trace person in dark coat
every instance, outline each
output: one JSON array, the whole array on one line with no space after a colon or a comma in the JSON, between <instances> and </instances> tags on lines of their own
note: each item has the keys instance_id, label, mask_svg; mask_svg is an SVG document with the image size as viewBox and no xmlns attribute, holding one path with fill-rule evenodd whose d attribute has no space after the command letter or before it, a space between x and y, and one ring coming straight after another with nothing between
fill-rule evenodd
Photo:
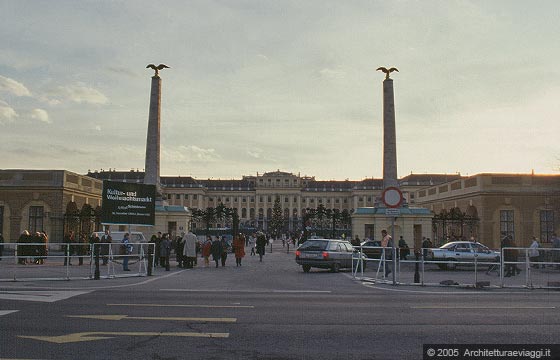
<instances>
[{"instance_id":1,"label":"person in dark coat","mask_svg":"<svg viewBox=\"0 0 560 360\"><path fill-rule=\"evenodd\" d=\"M215 262L216 266L216 269L219 265L219 261L221 260L221 256L223 248L220 240L218 236L217 235L211 245L211 251L212 257Z\"/></svg>"},{"instance_id":2,"label":"person in dark coat","mask_svg":"<svg viewBox=\"0 0 560 360\"><path fill-rule=\"evenodd\" d=\"M164 266L160 252L161 250L162 234L161 232L158 232L154 242L155 242L155 256L154 263L156 267L160 265Z\"/></svg>"},{"instance_id":3,"label":"person in dark coat","mask_svg":"<svg viewBox=\"0 0 560 360\"><path fill-rule=\"evenodd\" d=\"M231 252L231 247L225 236L222 236L221 240L220 241L222 249L221 256L221 261L222 267L225 267L226 262L227 258L229 252Z\"/></svg>"},{"instance_id":4,"label":"person in dark coat","mask_svg":"<svg viewBox=\"0 0 560 360\"><path fill-rule=\"evenodd\" d=\"M3 236L1 232L0 235L0 260L2 260L3 252L4 237Z\"/></svg>"},{"instance_id":5,"label":"person in dark coat","mask_svg":"<svg viewBox=\"0 0 560 360\"><path fill-rule=\"evenodd\" d=\"M265 249L267 242L266 237L262 232L257 235L256 246L256 251L259 255L260 259L260 262L262 262L263 257L265 254Z\"/></svg>"},{"instance_id":6,"label":"person in dark coat","mask_svg":"<svg viewBox=\"0 0 560 360\"><path fill-rule=\"evenodd\" d=\"M75 242L75 238L74 231L69 231L64 237L64 244L65 242L64 248L65 256L64 261L64 265L72 265L71 260L71 256L73 255L73 251L74 251L73 245Z\"/></svg>"},{"instance_id":7,"label":"person in dark coat","mask_svg":"<svg viewBox=\"0 0 560 360\"><path fill-rule=\"evenodd\" d=\"M171 254L172 244L172 240L170 239L168 234L164 234L161 242L160 251L160 258L161 264L164 268L165 266L166 271L170 271L170 264L169 259Z\"/></svg>"},{"instance_id":8,"label":"person in dark coat","mask_svg":"<svg viewBox=\"0 0 560 360\"><path fill-rule=\"evenodd\" d=\"M112 238L110 234L109 230L105 230L104 235L101 237L100 242L101 242L100 249L100 254L102 258L102 265L107 265L108 261L109 254L109 250L112 242Z\"/></svg>"}]
</instances>

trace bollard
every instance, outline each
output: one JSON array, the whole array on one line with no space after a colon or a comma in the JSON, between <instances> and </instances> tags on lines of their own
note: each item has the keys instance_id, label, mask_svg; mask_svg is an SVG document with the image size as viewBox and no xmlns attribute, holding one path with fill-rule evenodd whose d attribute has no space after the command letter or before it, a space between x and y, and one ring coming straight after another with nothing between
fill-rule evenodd
<instances>
[{"instance_id":1,"label":"bollard","mask_svg":"<svg viewBox=\"0 0 560 360\"><path fill-rule=\"evenodd\" d=\"M100 252L100 245L96 243L93 244L94 256L95 269L94 274L94 280L100 280L99 258Z\"/></svg>"},{"instance_id":2,"label":"bollard","mask_svg":"<svg viewBox=\"0 0 560 360\"><path fill-rule=\"evenodd\" d=\"M147 276L152 276L153 264L153 249L150 245L152 244L148 244L148 261L147 272Z\"/></svg>"}]
</instances>

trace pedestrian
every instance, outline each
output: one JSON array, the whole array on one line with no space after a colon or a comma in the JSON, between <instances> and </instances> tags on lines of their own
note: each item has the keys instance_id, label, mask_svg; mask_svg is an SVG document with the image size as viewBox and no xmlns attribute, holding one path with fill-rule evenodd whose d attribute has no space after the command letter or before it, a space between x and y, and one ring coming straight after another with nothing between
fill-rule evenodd
<instances>
[{"instance_id":1,"label":"pedestrian","mask_svg":"<svg viewBox=\"0 0 560 360\"><path fill-rule=\"evenodd\" d=\"M355 237L351 239L351 244L355 247L359 247L361 244L360 239L358 235L355 236Z\"/></svg>"},{"instance_id":2,"label":"pedestrian","mask_svg":"<svg viewBox=\"0 0 560 360\"><path fill-rule=\"evenodd\" d=\"M164 234L162 238L161 244L160 247L160 257L161 267L165 267L166 271L170 271L170 258L172 246L172 241L169 236L169 234Z\"/></svg>"},{"instance_id":3,"label":"pedestrian","mask_svg":"<svg viewBox=\"0 0 560 360\"><path fill-rule=\"evenodd\" d=\"M509 263L505 265L505 270L506 272L505 277L514 276L522 271L518 268L516 263L518 259L518 253L517 249L510 249L515 247L515 243L513 239L512 235L506 235L502 242L502 246L504 253L504 261Z\"/></svg>"},{"instance_id":4,"label":"pedestrian","mask_svg":"<svg viewBox=\"0 0 560 360\"><path fill-rule=\"evenodd\" d=\"M424 258L426 258L428 255L428 250L430 247L430 242L428 238L424 237L421 245L422 247L422 253Z\"/></svg>"},{"instance_id":5,"label":"pedestrian","mask_svg":"<svg viewBox=\"0 0 560 360\"><path fill-rule=\"evenodd\" d=\"M381 245L383 249L383 253L384 255L383 257L385 276L388 276L391 272L391 268L388 260L392 260L393 240L391 236L389 235L385 229L384 228L381 232L382 238Z\"/></svg>"},{"instance_id":6,"label":"pedestrian","mask_svg":"<svg viewBox=\"0 0 560 360\"><path fill-rule=\"evenodd\" d=\"M552 260L554 264L553 266L557 269L560 269L560 239L557 235L557 233L553 233L551 240L551 244L553 249L552 252Z\"/></svg>"},{"instance_id":7,"label":"pedestrian","mask_svg":"<svg viewBox=\"0 0 560 360\"><path fill-rule=\"evenodd\" d=\"M161 252L162 243L164 239L164 237L161 232L157 232L158 236L156 237L155 248L155 266L160 266L165 267L165 259L162 257Z\"/></svg>"},{"instance_id":8,"label":"pedestrian","mask_svg":"<svg viewBox=\"0 0 560 360\"><path fill-rule=\"evenodd\" d=\"M221 263L222 267L225 267L226 262L227 258L229 252L231 252L231 246L224 235L222 237L220 241L222 249L221 256Z\"/></svg>"},{"instance_id":9,"label":"pedestrian","mask_svg":"<svg viewBox=\"0 0 560 360\"><path fill-rule=\"evenodd\" d=\"M4 237L3 236L1 232L0 235L0 261L2 260L3 252Z\"/></svg>"},{"instance_id":10,"label":"pedestrian","mask_svg":"<svg viewBox=\"0 0 560 360\"><path fill-rule=\"evenodd\" d=\"M240 234L235 238L233 242L233 250L235 254L236 262L236 266L242 266L242 259L245 255L244 245L244 241L243 236ZM252 248L252 252L254 255L254 248Z\"/></svg>"},{"instance_id":11,"label":"pedestrian","mask_svg":"<svg viewBox=\"0 0 560 360\"><path fill-rule=\"evenodd\" d=\"M218 268L219 264L220 259L221 261L222 247L221 241L219 237L220 236L216 236L214 240L211 244L211 252L213 260L216 264L216 268Z\"/></svg>"},{"instance_id":12,"label":"pedestrian","mask_svg":"<svg viewBox=\"0 0 560 360\"><path fill-rule=\"evenodd\" d=\"M79 244L76 249L76 252L78 256L79 266L83 265L83 261L85 256L87 255L88 249L88 243L86 234L82 232L82 233L79 234L78 241Z\"/></svg>"},{"instance_id":13,"label":"pedestrian","mask_svg":"<svg viewBox=\"0 0 560 360\"><path fill-rule=\"evenodd\" d=\"M261 232L260 231L257 235L256 244L256 253L259 254L260 262L262 262L263 257L265 254L265 249L267 242L267 240L265 234Z\"/></svg>"},{"instance_id":14,"label":"pedestrian","mask_svg":"<svg viewBox=\"0 0 560 360\"><path fill-rule=\"evenodd\" d=\"M72 265L71 261L71 257L73 254L74 250L73 245L75 242L75 238L74 231L71 230L65 235L63 239L65 244L64 247L65 254L64 261L64 265Z\"/></svg>"},{"instance_id":15,"label":"pedestrian","mask_svg":"<svg viewBox=\"0 0 560 360\"><path fill-rule=\"evenodd\" d=\"M100 242L101 242L100 247L100 254L102 258L102 265L107 265L109 258L109 251L111 246L112 240L112 238L108 229L106 229L103 236L101 237Z\"/></svg>"},{"instance_id":16,"label":"pedestrian","mask_svg":"<svg viewBox=\"0 0 560 360\"><path fill-rule=\"evenodd\" d=\"M538 263L540 258L540 253L538 249L540 245L535 236L532 237L532 242L530 245L528 253L530 262L534 264L530 265L534 268L538 268L539 267Z\"/></svg>"},{"instance_id":17,"label":"pedestrian","mask_svg":"<svg viewBox=\"0 0 560 360\"><path fill-rule=\"evenodd\" d=\"M175 250L176 254L176 259L179 268L182 268L186 266L186 262L184 258L183 259L184 245L184 241L183 239L185 234L181 234L183 235L177 238Z\"/></svg>"},{"instance_id":18,"label":"pedestrian","mask_svg":"<svg viewBox=\"0 0 560 360\"><path fill-rule=\"evenodd\" d=\"M184 242L183 255L186 260L186 269L193 269L196 258L197 238L195 234L190 231L184 236Z\"/></svg>"},{"instance_id":19,"label":"pedestrian","mask_svg":"<svg viewBox=\"0 0 560 360\"><path fill-rule=\"evenodd\" d=\"M211 254L211 243L212 245L211 237L209 236L207 236L206 240L202 246L202 256L204 259L205 268L209 266L209 258Z\"/></svg>"},{"instance_id":20,"label":"pedestrian","mask_svg":"<svg viewBox=\"0 0 560 360\"><path fill-rule=\"evenodd\" d=\"M401 235L398 243L399 251L399 258L405 260L406 260L408 255L410 254L410 250L408 245L404 239Z\"/></svg>"},{"instance_id":21,"label":"pedestrian","mask_svg":"<svg viewBox=\"0 0 560 360\"><path fill-rule=\"evenodd\" d=\"M120 252L123 257L123 271L130 271L129 266L128 268L129 258L130 254L132 254L132 246L130 243L129 237L129 233L125 233L122 240L121 241L121 250Z\"/></svg>"},{"instance_id":22,"label":"pedestrian","mask_svg":"<svg viewBox=\"0 0 560 360\"><path fill-rule=\"evenodd\" d=\"M46 233L44 232L39 232L39 243L42 244L38 246L38 250L37 253L38 257L36 263L41 265L44 264L45 258L47 257L48 253L48 237Z\"/></svg>"}]
</instances>

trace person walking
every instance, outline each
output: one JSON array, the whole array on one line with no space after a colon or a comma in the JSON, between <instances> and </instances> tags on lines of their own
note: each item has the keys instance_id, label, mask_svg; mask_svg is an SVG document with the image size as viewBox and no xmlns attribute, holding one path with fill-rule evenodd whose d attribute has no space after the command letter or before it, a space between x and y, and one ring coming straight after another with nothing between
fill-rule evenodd
<instances>
[{"instance_id":1,"label":"person walking","mask_svg":"<svg viewBox=\"0 0 560 360\"><path fill-rule=\"evenodd\" d=\"M4 237L3 236L1 232L0 235L0 261L2 260L3 252Z\"/></svg>"},{"instance_id":2,"label":"person walking","mask_svg":"<svg viewBox=\"0 0 560 360\"><path fill-rule=\"evenodd\" d=\"M219 236L216 236L214 240L211 244L211 252L213 260L216 264L216 268L218 268L222 253L222 245Z\"/></svg>"},{"instance_id":3,"label":"person walking","mask_svg":"<svg viewBox=\"0 0 560 360\"><path fill-rule=\"evenodd\" d=\"M408 255L410 254L410 250L408 245L404 239L401 235L398 244L399 250L399 254L398 258L405 260L406 260Z\"/></svg>"},{"instance_id":4,"label":"person walking","mask_svg":"<svg viewBox=\"0 0 560 360\"><path fill-rule=\"evenodd\" d=\"M551 244L553 249L552 252L552 257L551 255L552 261L556 264L552 265L557 269L560 269L560 237L557 236L557 233L553 233L551 240Z\"/></svg>"},{"instance_id":5,"label":"person walking","mask_svg":"<svg viewBox=\"0 0 560 360\"><path fill-rule=\"evenodd\" d=\"M242 259L245 255L244 244L245 242L242 235L240 234L234 239L233 244L233 250L235 254L236 262L236 266L242 266Z\"/></svg>"},{"instance_id":6,"label":"person walking","mask_svg":"<svg viewBox=\"0 0 560 360\"><path fill-rule=\"evenodd\" d=\"M197 254L196 253L197 242L197 238L195 234L190 231L184 236L184 242L183 255L186 260L186 269L193 269Z\"/></svg>"},{"instance_id":7,"label":"person walking","mask_svg":"<svg viewBox=\"0 0 560 360\"><path fill-rule=\"evenodd\" d=\"M166 271L170 271L170 258L172 246L172 241L169 236L169 234L164 234L161 242L160 251L160 255L161 267L165 267Z\"/></svg>"},{"instance_id":8,"label":"person walking","mask_svg":"<svg viewBox=\"0 0 560 360\"><path fill-rule=\"evenodd\" d=\"M112 238L108 229L106 229L103 236L101 237L100 242L101 242L100 247L100 255L102 258L102 265L107 265L109 257L109 250L111 246L112 240Z\"/></svg>"},{"instance_id":9,"label":"person walking","mask_svg":"<svg viewBox=\"0 0 560 360\"><path fill-rule=\"evenodd\" d=\"M130 271L129 266L128 268L129 258L130 254L132 254L132 246L130 243L129 237L129 233L125 233L122 240L121 241L121 255L123 255L123 271Z\"/></svg>"},{"instance_id":10,"label":"person walking","mask_svg":"<svg viewBox=\"0 0 560 360\"><path fill-rule=\"evenodd\" d=\"M221 256L221 263L222 267L225 267L226 262L227 258L229 252L231 252L231 247L225 236L222 236L221 241L220 241L222 249Z\"/></svg>"},{"instance_id":11,"label":"person walking","mask_svg":"<svg viewBox=\"0 0 560 360\"><path fill-rule=\"evenodd\" d=\"M78 264L79 266L83 265L84 258L87 254L88 250L88 243L86 234L82 232L78 236L78 241L79 245L77 246L76 253L78 256Z\"/></svg>"},{"instance_id":12,"label":"person walking","mask_svg":"<svg viewBox=\"0 0 560 360\"><path fill-rule=\"evenodd\" d=\"M383 259L384 265L385 276L388 276L391 272L391 268L388 260L392 260L393 241L392 237L388 234L386 230L385 229L381 231L382 237L381 246L383 247L384 257Z\"/></svg>"},{"instance_id":13,"label":"person walking","mask_svg":"<svg viewBox=\"0 0 560 360\"><path fill-rule=\"evenodd\" d=\"M66 245L64 246L65 256L64 261L64 265L72 265L71 261L71 257L73 253L73 245L71 244L75 243L75 238L74 231L69 231L64 237L64 242Z\"/></svg>"},{"instance_id":14,"label":"person walking","mask_svg":"<svg viewBox=\"0 0 560 360\"><path fill-rule=\"evenodd\" d=\"M261 232L260 231L257 235L256 244L256 253L259 254L260 262L262 262L263 257L265 254L265 249L267 244L267 240L265 234Z\"/></svg>"},{"instance_id":15,"label":"person walking","mask_svg":"<svg viewBox=\"0 0 560 360\"><path fill-rule=\"evenodd\" d=\"M539 268L538 262L539 262L540 257L540 253L538 249L540 245L535 236L532 237L532 242L530 245L528 253L530 262L533 263L530 265L534 268Z\"/></svg>"},{"instance_id":16,"label":"person walking","mask_svg":"<svg viewBox=\"0 0 560 360\"><path fill-rule=\"evenodd\" d=\"M207 236L206 240L202 246L202 256L204 260L205 267L208 267L209 265L209 258L211 254L211 247L212 243L211 238L210 236Z\"/></svg>"}]
</instances>

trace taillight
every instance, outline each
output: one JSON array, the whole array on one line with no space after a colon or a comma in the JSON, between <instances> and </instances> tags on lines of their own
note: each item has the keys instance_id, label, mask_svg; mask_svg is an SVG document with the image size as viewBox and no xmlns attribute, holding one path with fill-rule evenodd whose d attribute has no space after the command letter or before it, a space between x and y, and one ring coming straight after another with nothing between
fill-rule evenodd
<instances>
[{"instance_id":1,"label":"taillight","mask_svg":"<svg viewBox=\"0 0 560 360\"><path fill-rule=\"evenodd\" d=\"M328 259L329 255L329 253L325 251L321 253L323 254L322 255L323 259Z\"/></svg>"},{"instance_id":2,"label":"taillight","mask_svg":"<svg viewBox=\"0 0 560 360\"><path fill-rule=\"evenodd\" d=\"M298 249L295 253L296 257L298 257L302 254L301 253Z\"/></svg>"}]
</instances>

